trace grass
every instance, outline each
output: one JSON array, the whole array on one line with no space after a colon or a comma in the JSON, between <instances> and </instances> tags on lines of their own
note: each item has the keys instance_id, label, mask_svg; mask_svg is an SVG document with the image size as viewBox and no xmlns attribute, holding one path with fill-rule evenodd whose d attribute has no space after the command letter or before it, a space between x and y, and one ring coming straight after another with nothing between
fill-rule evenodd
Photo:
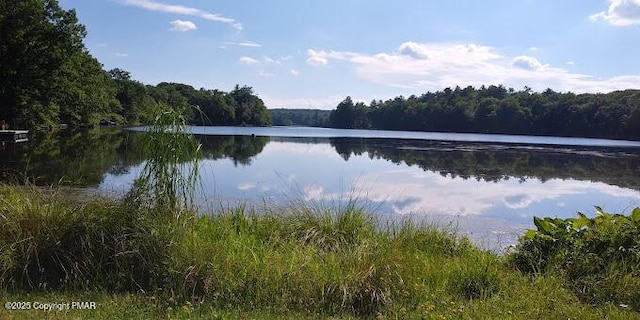
<instances>
[{"instance_id":1,"label":"grass","mask_svg":"<svg viewBox=\"0 0 640 320\"><path fill-rule=\"evenodd\" d=\"M338 209L316 207L300 203L259 214L241 206L201 217L184 210L179 216L171 213L143 194L132 192L123 199L85 198L79 200L62 194L29 187L0 185L0 300L54 302L97 301L96 310L66 310L46 312L46 317L53 319L79 318L248 319L327 318L424 318L429 319L464 318L524 318L639 319L640 315L633 306L623 306L615 299L585 300L563 272L544 272L532 274L518 270L509 258L476 248L467 239L431 226L403 222L376 229L376 221L354 202ZM0 319L43 318L45 310L0 310ZM623 278L611 287L633 297L634 290L632 278Z\"/></svg>"}]
</instances>

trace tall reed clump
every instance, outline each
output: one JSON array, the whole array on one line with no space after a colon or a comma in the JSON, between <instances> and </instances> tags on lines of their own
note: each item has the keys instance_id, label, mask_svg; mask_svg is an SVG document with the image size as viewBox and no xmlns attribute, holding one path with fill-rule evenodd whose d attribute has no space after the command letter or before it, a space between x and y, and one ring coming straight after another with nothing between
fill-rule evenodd
<instances>
[{"instance_id":1,"label":"tall reed clump","mask_svg":"<svg viewBox=\"0 0 640 320\"><path fill-rule=\"evenodd\" d=\"M584 301L597 304L609 302L631 307L640 312L640 248L640 208L636 208L629 216L605 212L597 206L595 218L590 218L579 212L577 218L562 219L558 218L534 218L537 230L529 230L522 238L509 258L512 265L523 272L537 275L554 274L562 274L566 278L568 286Z\"/></svg>"},{"instance_id":2,"label":"tall reed clump","mask_svg":"<svg viewBox=\"0 0 640 320\"><path fill-rule=\"evenodd\" d=\"M180 210L192 204L194 192L198 179L198 165L201 154L201 145L193 134L188 133L187 122L184 113L165 104L158 104L154 121L147 129L143 141L143 153L146 159L144 168L134 187L133 192L142 195L147 195L157 208L165 208L171 210L174 214L178 214Z\"/></svg>"}]
</instances>

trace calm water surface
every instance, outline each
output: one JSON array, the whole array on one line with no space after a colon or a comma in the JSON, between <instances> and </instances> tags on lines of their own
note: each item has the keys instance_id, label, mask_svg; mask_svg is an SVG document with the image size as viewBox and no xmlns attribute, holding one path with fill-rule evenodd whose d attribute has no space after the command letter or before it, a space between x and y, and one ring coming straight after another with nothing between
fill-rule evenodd
<instances>
[{"instance_id":1,"label":"calm water surface","mask_svg":"<svg viewBox=\"0 0 640 320\"><path fill-rule=\"evenodd\" d=\"M481 245L497 248L514 242L524 229L532 227L532 216L573 216L576 211L591 213L595 204L608 211L628 213L633 207L640 206L640 142L588 139L469 134L428 133L276 127L269 128L191 127L203 144L204 158L200 163L201 183L197 195L202 210L211 210L241 203L260 205L265 202L282 202L304 199L312 202L338 205L353 196L386 220L407 218L454 226ZM126 192L144 165L144 157L135 149L142 132L112 130L108 131L77 133L69 137L53 137L0 151L0 164L4 164L4 171L23 171L46 182L62 175L72 182L104 192ZM82 143L82 147L70 145L75 140Z\"/></svg>"}]
</instances>

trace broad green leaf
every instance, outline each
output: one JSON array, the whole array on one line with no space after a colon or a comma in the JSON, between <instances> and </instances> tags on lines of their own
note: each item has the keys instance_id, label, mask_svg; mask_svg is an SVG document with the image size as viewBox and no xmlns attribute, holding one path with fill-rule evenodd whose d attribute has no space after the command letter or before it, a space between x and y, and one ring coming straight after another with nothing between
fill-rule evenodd
<instances>
[{"instance_id":1,"label":"broad green leaf","mask_svg":"<svg viewBox=\"0 0 640 320\"><path fill-rule=\"evenodd\" d=\"M579 229L585 226L588 226L591 220L585 216L583 214L582 216L576 219L572 222L572 227L576 229Z\"/></svg>"},{"instance_id":2,"label":"broad green leaf","mask_svg":"<svg viewBox=\"0 0 640 320\"><path fill-rule=\"evenodd\" d=\"M546 234L548 234L552 232L555 227L552 223L548 220L549 218L542 219L537 217L534 217L534 223L538 229L540 231Z\"/></svg>"},{"instance_id":3,"label":"broad green leaf","mask_svg":"<svg viewBox=\"0 0 640 320\"><path fill-rule=\"evenodd\" d=\"M605 211L599 206L594 206L596 210L596 215L601 216L607 215Z\"/></svg>"},{"instance_id":4,"label":"broad green leaf","mask_svg":"<svg viewBox=\"0 0 640 320\"><path fill-rule=\"evenodd\" d=\"M640 207L636 207L632 212L631 216L631 220L637 223L640 223Z\"/></svg>"},{"instance_id":5,"label":"broad green leaf","mask_svg":"<svg viewBox=\"0 0 640 320\"><path fill-rule=\"evenodd\" d=\"M526 237L524 238L530 239L534 239L537 233L536 230L535 230L530 229L526 231L524 236Z\"/></svg>"}]
</instances>

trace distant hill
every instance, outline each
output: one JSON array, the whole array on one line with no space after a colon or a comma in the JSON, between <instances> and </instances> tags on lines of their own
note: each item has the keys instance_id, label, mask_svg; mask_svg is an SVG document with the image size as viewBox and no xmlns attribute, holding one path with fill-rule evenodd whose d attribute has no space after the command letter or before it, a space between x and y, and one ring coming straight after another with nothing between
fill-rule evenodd
<instances>
[{"instance_id":1,"label":"distant hill","mask_svg":"<svg viewBox=\"0 0 640 320\"><path fill-rule=\"evenodd\" d=\"M278 108L276 109L270 109L267 111L271 112L272 124L278 126L301 126L324 127L329 127L329 120L330 110L308 109L290 109Z\"/></svg>"}]
</instances>

